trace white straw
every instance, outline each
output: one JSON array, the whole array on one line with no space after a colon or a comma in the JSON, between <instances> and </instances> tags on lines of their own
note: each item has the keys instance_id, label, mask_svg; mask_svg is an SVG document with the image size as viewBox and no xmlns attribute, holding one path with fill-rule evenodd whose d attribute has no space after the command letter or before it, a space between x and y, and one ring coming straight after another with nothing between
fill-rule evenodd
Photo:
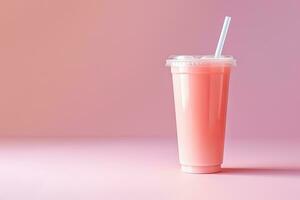
<instances>
[{"instance_id":1,"label":"white straw","mask_svg":"<svg viewBox=\"0 0 300 200\"><path fill-rule=\"evenodd\" d=\"M217 58L221 56L222 51L226 37L230 22L231 18L231 17L226 16L224 20L223 26L222 29L219 40L217 46L215 53L215 58Z\"/></svg>"}]
</instances>

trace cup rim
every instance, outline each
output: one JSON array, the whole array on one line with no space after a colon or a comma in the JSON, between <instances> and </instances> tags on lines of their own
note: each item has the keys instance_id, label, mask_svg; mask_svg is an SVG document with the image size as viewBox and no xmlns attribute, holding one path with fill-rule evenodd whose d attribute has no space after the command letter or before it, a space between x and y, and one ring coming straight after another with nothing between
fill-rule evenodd
<instances>
[{"instance_id":1,"label":"cup rim","mask_svg":"<svg viewBox=\"0 0 300 200\"><path fill-rule=\"evenodd\" d=\"M236 66L236 60L230 55L223 55L220 57L214 57L214 55L172 55L171 57L170 55L166 61L166 66L171 67L199 67L203 66L203 64L223 64L232 66Z\"/></svg>"}]
</instances>

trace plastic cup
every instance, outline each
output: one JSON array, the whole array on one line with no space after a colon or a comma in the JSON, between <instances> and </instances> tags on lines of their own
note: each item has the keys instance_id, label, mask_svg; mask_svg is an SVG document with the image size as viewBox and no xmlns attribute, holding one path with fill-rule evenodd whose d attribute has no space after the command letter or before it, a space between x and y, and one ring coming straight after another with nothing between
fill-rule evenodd
<instances>
[{"instance_id":1,"label":"plastic cup","mask_svg":"<svg viewBox=\"0 0 300 200\"><path fill-rule=\"evenodd\" d=\"M166 65L171 67L175 105L177 133L179 156L182 171L189 173L213 173L221 171L221 165L223 161L224 144L226 121L226 116L228 93L230 73L232 67L236 65L235 59L230 56L224 56L217 58L213 56L170 56Z\"/></svg>"}]
</instances>

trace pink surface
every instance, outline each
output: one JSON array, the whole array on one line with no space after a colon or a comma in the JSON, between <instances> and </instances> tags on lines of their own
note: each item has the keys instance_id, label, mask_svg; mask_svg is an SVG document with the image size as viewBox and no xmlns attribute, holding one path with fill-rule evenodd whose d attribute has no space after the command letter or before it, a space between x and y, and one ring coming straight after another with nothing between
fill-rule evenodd
<instances>
[{"instance_id":1,"label":"pink surface","mask_svg":"<svg viewBox=\"0 0 300 200\"><path fill-rule=\"evenodd\" d=\"M194 168L196 171L206 173L219 171L219 167L223 161L224 138L226 123L226 113L228 94L230 71L232 66L224 63L207 63L194 66L187 66L181 67L175 66L171 66L174 92L174 98L176 109L176 120L180 162L183 168L189 171Z\"/></svg>"},{"instance_id":2,"label":"pink surface","mask_svg":"<svg viewBox=\"0 0 300 200\"><path fill-rule=\"evenodd\" d=\"M154 0L150 1L130 0L77 0L73 1L61 0L42 1L38 0L8 0L0 2L0 17L1 31L0 44L1 65L0 82L1 100L0 135L167 135L175 133L175 124L174 107L172 97L170 72L164 65L166 57L172 54L202 54L213 53L225 14L233 17L224 52L235 56L238 61L238 67L233 73L229 100L228 133L237 136L284 136L295 135L299 132L298 119L300 94L298 90L300 69L298 65L300 24L299 1L293 0L279 1L199 0Z\"/></svg>"},{"instance_id":3,"label":"pink surface","mask_svg":"<svg viewBox=\"0 0 300 200\"><path fill-rule=\"evenodd\" d=\"M287 199L292 200L299 199L300 192L299 188L300 182L300 163L299 156L300 152L299 139L289 140L248 140L244 139L226 140L224 166L223 173L211 174L186 174L181 172L177 154L175 137L167 137L155 138L151 137L130 138L29 138L10 139L0 138L0 156L1 160L0 169L0 198L4 200L34 199L53 200L82 200L87 199L92 200L107 199L111 200L128 199L134 200L147 199L167 199L178 200L187 199L192 200L196 199L223 200L264 200L268 199L277 200Z\"/></svg>"}]
</instances>

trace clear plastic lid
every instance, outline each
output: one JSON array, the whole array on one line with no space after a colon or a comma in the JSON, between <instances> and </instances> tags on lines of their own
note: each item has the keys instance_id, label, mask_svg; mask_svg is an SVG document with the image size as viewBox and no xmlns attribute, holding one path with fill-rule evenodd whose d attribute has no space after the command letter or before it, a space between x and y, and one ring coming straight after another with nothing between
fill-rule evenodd
<instances>
[{"instance_id":1,"label":"clear plastic lid","mask_svg":"<svg viewBox=\"0 0 300 200\"><path fill-rule=\"evenodd\" d=\"M201 64L220 64L224 65L236 66L236 60L231 56L222 56L218 58L216 58L212 55L173 55L175 56L170 56L166 61L166 66L177 67L193 67L200 66L198 67L204 66Z\"/></svg>"}]
</instances>

